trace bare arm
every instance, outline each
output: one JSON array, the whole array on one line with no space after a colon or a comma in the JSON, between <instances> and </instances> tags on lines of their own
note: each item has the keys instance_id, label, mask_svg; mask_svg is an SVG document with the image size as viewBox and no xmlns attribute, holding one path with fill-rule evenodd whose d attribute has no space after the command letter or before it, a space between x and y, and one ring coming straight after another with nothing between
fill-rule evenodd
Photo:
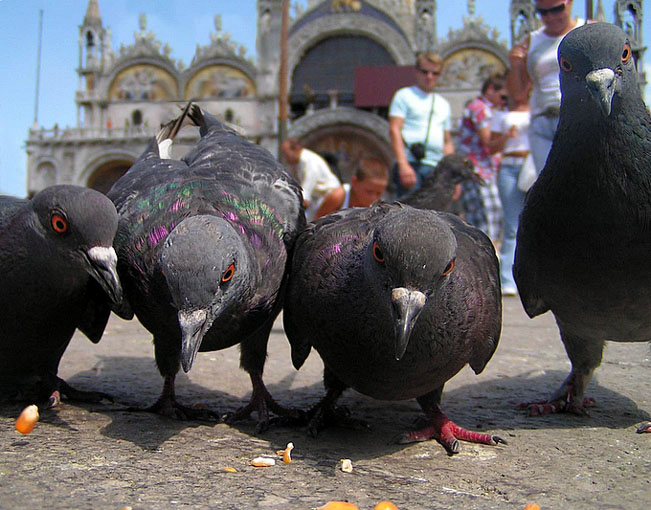
<instances>
[{"instance_id":1,"label":"bare arm","mask_svg":"<svg viewBox=\"0 0 651 510\"><path fill-rule=\"evenodd\" d=\"M401 131L404 124L404 118L393 116L389 118L389 133L391 141L391 145L397 162L400 181L405 188L409 189L415 185L416 181L416 175L414 170L407 159L405 147L402 138Z\"/></svg>"},{"instance_id":2,"label":"bare arm","mask_svg":"<svg viewBox=\"0 0 651 510\"><path fill-rule=\"evenodd\" d=\"M342 207L345 197L345 191L343 187L338 187L326 195L323 200L321 204L315 214L315 219L316 219L338 210Z\"/></svg>"},{"instance_id":3,"label":"bare arm","mask_svg":"<svg viewBox=\"0 0 651 510\"><path fill-rule=\"evenodd\" d=\"M532 82L527 70L527 56L529 45L529 37L525 42L521 44L515 45L509 53L510 68L507 74L506 81L507 90L516 103L527 102L529 93L532 86Z\"/></svg>"},{"instance_id":4,"label":"bare arm","mask_svg":"<svg viewBox=\"0 0 651 510\"><path fill-rule=\"evenodd\" d=\"M444 155L453 154L455 151L455 149L452 138L451 133L449 130L445 130L444 133L444 140L443 153Z\"/></svg>"}]
</instances>

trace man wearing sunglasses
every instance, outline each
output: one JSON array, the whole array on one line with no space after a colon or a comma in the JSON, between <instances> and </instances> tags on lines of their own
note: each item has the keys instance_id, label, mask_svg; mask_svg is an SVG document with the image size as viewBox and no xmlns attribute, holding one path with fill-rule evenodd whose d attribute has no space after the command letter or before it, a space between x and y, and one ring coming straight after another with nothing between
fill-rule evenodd
<instances>
[{"instance_id":1,"label":"man wearing sunglasses","mask_svg":"<svg viewBox=\"0 0 651 510\"><path fill-rule=\"evenodd\" d=\"M451 111L449 103L440 95L434 92L435 86L442 72L443 62L440 56L434 53L422 53L417 56L415 71L415 85L399 89L394 95L389 110L389 131L392 148L397 162L393 172L393 179L397 198L420 187L421 180L430 173L443 156L455 152L451 134Z\"/></svg>"},{"instance_id":2,"label":"man wearing sunglasses","mask_svg":"<svg viewBox=\"0 0 651 510\"><path fill-rule=\"evenodd\" d=\"M509 54L510 68L507 78L507 88L516 102L529 96L531 119L529 130L529 141L531 154L538 174L543 168L552 143L558 120L561 97L559 79L559 67L557 61L557 52L560 42L568 32L585 22L581 19L572 17L572 0L535 0L536 12L544 26L530 34L525 41L514 46Z\"/></svg>"}]
</instances>

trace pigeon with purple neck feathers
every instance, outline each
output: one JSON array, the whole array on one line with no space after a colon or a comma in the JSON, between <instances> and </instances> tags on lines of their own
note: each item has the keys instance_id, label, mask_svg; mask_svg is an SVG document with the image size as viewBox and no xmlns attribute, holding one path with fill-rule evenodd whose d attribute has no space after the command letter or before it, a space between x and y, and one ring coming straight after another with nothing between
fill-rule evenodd
<instances>
[{"instance_id":1,"label":"pigeon with purple neck feathers","mask_svg":"<svg viewBox=\"0 0 651 510\"><path fill-rule=\"evenodd\" d=\"M112 245L117 228L118 217L114 206L106 196L91 189L68 185L48 187L29 200L0 196L0 306L4 318L0 339L0 391L4 397L43 402L49 407L57 406L63 393L69 400L98 401L109 396L100 392L86 392L74 389L57 375L60 361L76 329L81 330L94 344L100 340L109 317L111 308L121 304L122 292L116 269L116 255Z\"/></svg>"},{"instance_id":2,"label":"pigeon with purple neck feathers","mask_svg":"<svg viewBox=\"0 0 651 510\"><path fill-rule=\"evenodd\" d=\"M368 208L353 208L331 214L310 224L298 238L292 262L283 318L286 332L291 345L293 364L298 370L314 346L324 361L325 398L310 412L309 432L314 435L331 420L352 424L335 406L336 399L349 387L374 398L386 400L417 399L426 416L426 427L399 436L401 443L437 439L451 455L459 450L458 439L493 445L504 441L496 436L465 430L448 419L439 406L444 384L468 363L477 374L481 372L495 351L501 331L501 300L497 258L490 241L483 233L452 214L417 209L399 204L378 203Z\"/></svg>"},{"instance_id":3,"label":"pigeon with purple neck feathers","mask_svg":"<svg viewBox=\"0 0 651 510\"><path fill-rule=\"evenodd\" d=\"M521 404L532 414L563 412L586 414L585 406L594 402L584 396L586 388L601 360L605 341L644 342L651 340L651 188L651 119L641 96L630 42L625 32L610 23L594 23L572 30L561 42L558 52L562 98L559 124L546 165L528 194L518 230L514 274L523 305L530 318L552 310L572 366L569 376L548 400Z\"/></svg>"},{"instance_id":4,"label":"pigeon with purple neck feathers","mask_svg":"<svg viewBox=\"0 0 651 510\"><path fill-rule=\"evenodd\" d=\"M254 388L250 403L230 417L235 421L257 410L260 430L269 426L268 410L280 415L294 414L272 400L262 380L267 344L272 325L282 306L286 264L296 236L305 223L300 186L266 150L246 140L191 102L180 117L166 126L126 174L117 181L108 194L118 209L120 221L115 244L119 259L118 267L129 303L139 320L153 335L156 362L164 381L162 395L149 411L182 419L216 416L178 403L175 398L174 381L179 368L190 371L198 351L215 351L239 344L241 351L241 367L249 373ZM193 149L181 160L162 158L178 129L188 121L199 127L201 138Z\"/></svg>"}]
</instances>

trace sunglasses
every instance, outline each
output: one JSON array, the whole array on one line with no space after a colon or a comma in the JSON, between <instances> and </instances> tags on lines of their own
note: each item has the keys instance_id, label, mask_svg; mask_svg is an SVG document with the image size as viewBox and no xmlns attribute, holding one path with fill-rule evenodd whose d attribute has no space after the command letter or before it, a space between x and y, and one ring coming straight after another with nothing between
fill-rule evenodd
<instances>
[{"instance_id":1,"label":"sunglasses","mask_svg":"<svg viewBox=\"0 0 651 510\"><path fill-rule=\"evenodd\" d=\"M433 71L424 69L420 67L415 68L421 73L425 75L431 75L437 77L435 76L440 76L442 73L442 71Z\"/></svg>"},{"instance_id":2,"label":"sunglasses","mask_svg":"<svg viewBox=\"0 0 651 510\"><path fill-rule=\"evenodd\" d=\"M566 3L565 2L563 3L558 5L554 7L548 8L536 8L536 12L542 17L543 17L550 14L558 14L564 11L566 7Z\"/></svg>"}]
</instances>

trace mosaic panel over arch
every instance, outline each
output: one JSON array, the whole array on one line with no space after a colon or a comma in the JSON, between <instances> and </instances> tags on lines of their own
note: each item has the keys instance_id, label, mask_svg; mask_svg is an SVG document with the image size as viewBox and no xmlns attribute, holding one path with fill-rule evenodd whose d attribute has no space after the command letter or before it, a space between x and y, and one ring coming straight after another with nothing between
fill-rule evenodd
<instances>
[{"instance_id":1,"label":"mosaic panel over arch","mask_svg":"<svg viewBox=\"0 0 651 510\"><path fill-rule=\"evenodd\" d=\"M242 71L234 67L226 65L212 65L204 68L191 77L186 87L185 94L185 98L191 99L240 98L249 97L254 97L256 94L256 89L253 80Z\"/></svg>"},{"instance_id":2,"label":"mosaic panel over arch","mask_svg":"<svg viewBox=\"0 0 651 510\"><path fill-rule=\"evenodd\" d=\"M504 73L506 70L506 66L495 54L485 50L476 48L466 48L454 52L445 59L444 66L444 73L437 86L444 88L465 89L480 89L483 82L488 76L494 73Z\"/></svg>"},{"instance_id":3,"label":"mosaic panel over arch","mask_svg":"<svg viewBox=\"0 0 651 510\"><path fill-rule=\"evenodd\" d=\"M126 68L119 72L111 84L109 91L109 100L115 100L119 101L128 100L138 101L149 100L157 101L162 100L174 100L178 98L178 86L174 77L167 71L157 66L150 64L138 64Z\"/></svg>"}]
</instances>

